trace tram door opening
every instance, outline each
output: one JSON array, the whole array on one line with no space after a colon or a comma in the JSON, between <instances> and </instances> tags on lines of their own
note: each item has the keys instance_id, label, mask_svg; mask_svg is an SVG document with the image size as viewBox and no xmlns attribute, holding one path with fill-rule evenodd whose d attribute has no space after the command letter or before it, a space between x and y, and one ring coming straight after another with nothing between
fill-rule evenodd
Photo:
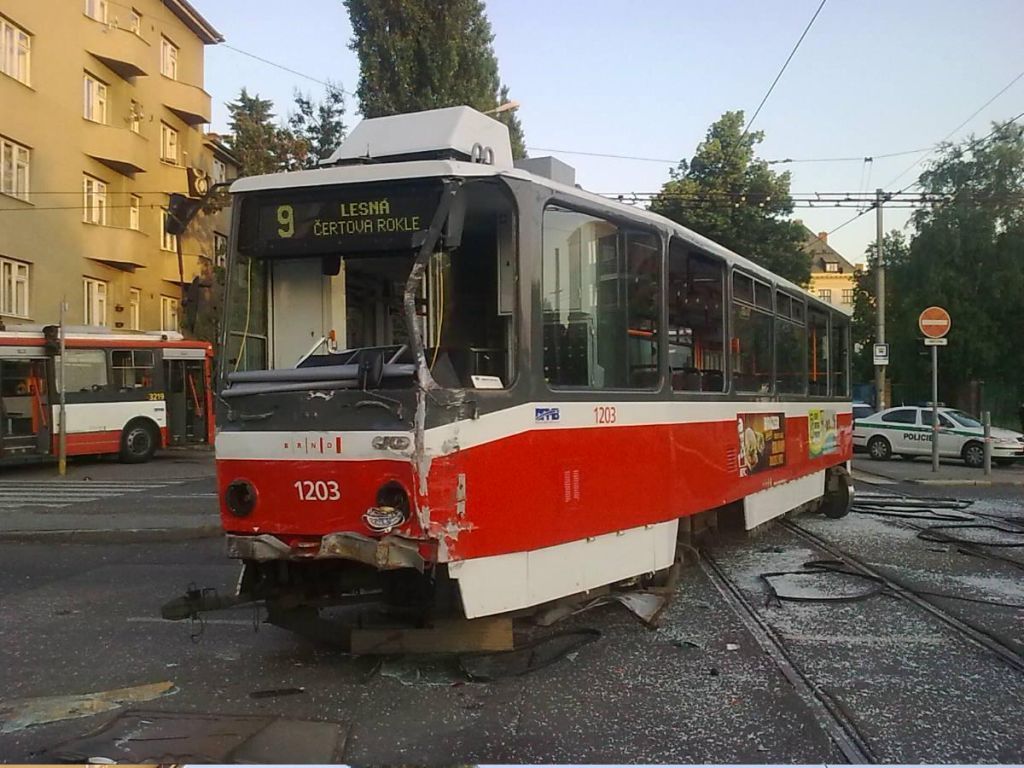
<instances>
[{"instance_id":1,"label":"tram door opening","mask_svg":"<svg viewBox=\"0 0 1024 768\"><path fill-rule=\"evenodd\" d=\"M206 443L208 439L208 421L206 383L203 359L168 359L165 351L164 371L167 417L169 432L169 441L171 445L182 445Z\"/></svg>"},{"instance_id":2,"label":"tram door opening","mask_svg":"<svg viewBox=\"0 0 1024 768\"><path fill-rule=\"evenodd\" d=\"M49 455L53 433L52 412L49 406L49 381L47 374L49 360L45 358L30 359L0 359L0 459L20 455Z\"/></svg>"}]
</instances>

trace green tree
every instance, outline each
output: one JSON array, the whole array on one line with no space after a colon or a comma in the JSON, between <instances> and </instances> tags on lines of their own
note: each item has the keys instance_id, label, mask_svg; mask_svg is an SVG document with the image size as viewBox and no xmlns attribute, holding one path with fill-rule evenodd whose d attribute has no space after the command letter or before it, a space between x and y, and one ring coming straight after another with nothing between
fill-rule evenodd
<instances>
[{"instance_id":1,"label":"green tree","mask_svg":"<svg viewBox=\"0 0 1024 768\"><path fill-rule=\"evenodd\" d=\"M762 131L743 133L744 114L741 110L726 113L712 125L690 160L682 160L651 205L651 209L713 240L800 285L807 285L810 277L810 257L800 249L803 239L802 226L788 219L793 209L790 193L790 174L773 172L765 161L755 156L755 148L763 139Z\"/></svg>"},{"instance_id":2,"label":"green tree","mask_svg":"<svg viewBox=\"0 0 1024 768\"><path fill-rule=\"evenodd\" d=\"M237 99L228 104L230 133L227 144L240 163L241 175L253 175L291 170L305 165L308 149L305 139L297 136L290 130L274 122L273 102L250 94L243 86Z\"/></svg>"},{"instance_id":3,"label":"green tree","mask_svg":"<svg viewBox=\"0 0 1024 768\"><path fill-rule=\"evenodd\" d=\"M324 100L317 104L312 101L311 97L295 90L295 103L296 111L290 115L288 123L293 136L305 142L306 152L304 164L307 168L315 167L319 161L328 157L338 148L346 134L347 128L343 122L346 108L343 90L332 83L328 83Z\"/></svg>"},{"instance_id":4,"label":"green tree","mask_svg":"<svg viewBox=\"0 0 1024 768\"><path fill-rule=\"evenodd\" d=\"M876 300L877 260L877 247L872 243L866 250L866 267L855 274L853 317L851 323L851 340L854 350L852 361L852 376L855 383L872 381L874 376L872 345L877 341L877 304ZM898 230L893 230L884 236L884 258L887 274L891 275L906 263L909 253L909 245L903 233ZM891 296L891 290L886 289L887 298ZM890 305L887 309L887 313L892 311Z\"/></svg>"},{"instance_id":5,"label":"green tree","mask_svg":"<svg viewBox=\"0 0 1024 768\"><path fill-rule=\"evenodd\" d=\"M915 233L904 261L888 271L887 335L893 344L891 373L894 385L906 400L930 398L930 360L921 342L916 320L921 310L933 304L945 307L953 318L948 345L939 352L940 399L968 407L973 382L984 381L992 408L1006 420L1024 392L1020 371L1024 368L1024 315L1020 312L1024 304L1024 126L1009 124L996 127L988 138L944 147L938 160L919 178L920 188L935 202L916 212L913 219Z\"/></svg>"},{"instance_id":6,"label":"green tree","mask_svg":"<svg viewBox=\"0 0 1024 768\"><path fill-rule=\"evenodd\" d=\"M454 106L466 105L485 112L494 109L508 92L500 84L497 59L493 49L493 34L481 0L345 0L354 34L350 47L357 54L360 64L360 77L357 93L362 114L368 118ZM515 155L523 156L525 149L521 125L514 114L503 113L499 118L509 126Z\"/></svg>"}]
</instances>

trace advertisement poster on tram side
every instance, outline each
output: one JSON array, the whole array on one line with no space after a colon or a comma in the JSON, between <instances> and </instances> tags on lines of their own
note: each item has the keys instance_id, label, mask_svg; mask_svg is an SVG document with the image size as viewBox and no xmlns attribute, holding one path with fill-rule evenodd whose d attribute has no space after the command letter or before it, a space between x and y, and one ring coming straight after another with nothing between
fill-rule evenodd
<instances>
[{"instance_id":1,"label":"advertisement poster on tram side","mask_svg":"<svg viewBox=\"0 0 1024 768\"><path fill-rule=\"evenodd\" d=\"M785 417L783 413L743 413L737 415L737 425L739 448L738 464L740 477L743 477L770 469L784 466L786 462L785 445Z\"/></svg>"},{"instance_id":2,"label":"advertisement poster on tram side","mask_svg":"<svg viewBox=\"0 0 1024 768\"><path fill-rule=\"evenodd\" d=\"M835 410L815 409L810 409L808 416L808 454L811 459L838 452L839 448L837 419Z\"/></svg>"}]
</instances>

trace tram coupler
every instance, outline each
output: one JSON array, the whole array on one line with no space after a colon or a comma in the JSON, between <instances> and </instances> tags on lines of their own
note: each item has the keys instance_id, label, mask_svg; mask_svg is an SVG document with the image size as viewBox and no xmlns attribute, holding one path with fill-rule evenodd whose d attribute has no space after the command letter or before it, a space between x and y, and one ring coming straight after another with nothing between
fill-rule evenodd
<instances>
[{"instance_id":1,"label":"tram coupler","mask_svg":"<svg viewBox=\"0 0 1024 768\"><path fill-rule=\"evenodd\" d=\"M190 587L183 596L170 600L161 607L162 619L176 621L198 618L198 614L231 608L255 602L254 598L245 594L226 596L219 594L215 588L204 588Z\"/></svg>"}]
</instances>

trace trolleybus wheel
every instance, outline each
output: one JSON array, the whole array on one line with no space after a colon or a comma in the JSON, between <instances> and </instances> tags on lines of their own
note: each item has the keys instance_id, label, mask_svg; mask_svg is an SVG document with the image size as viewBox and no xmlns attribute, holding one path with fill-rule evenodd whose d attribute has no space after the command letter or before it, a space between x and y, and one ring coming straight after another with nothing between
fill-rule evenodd
<instances>
[{"instance_id":1,"label":"trolleybus wheel","mask_svg":"<svg viewBox=\"0 0 1024 768\"><path fill-rule=\"evenodd\" d=\"M123 430L121 438L120 460L125 463L143 463L150 460L158 447L159 438L157 430L150 422L139 420L129 423Z\"/></svg>"},{"instance_id":2,"label":"trolleybus wheel","mask_svg":"<svg viewBox=\"0 0 1024 768\"><path fill-rule=\"evenodd\" d=\"M981 442L971 441L966 444L962 450L962 458L968 467L977 468L981 468L984 464L984 448Z\"/></svg>"},{"instance_id":3,"label":"trolleybus wheel","mask_svg":"<svg viewBox=\"0 0 1024 768\"><path fill-rule=\"evenodd\" d=\"M892 455L892 451L890 443L885 437L879 436L874 436L868 443L868 452L872 459L879 460L889 460Z\"/></svg>"}]
</instances>

